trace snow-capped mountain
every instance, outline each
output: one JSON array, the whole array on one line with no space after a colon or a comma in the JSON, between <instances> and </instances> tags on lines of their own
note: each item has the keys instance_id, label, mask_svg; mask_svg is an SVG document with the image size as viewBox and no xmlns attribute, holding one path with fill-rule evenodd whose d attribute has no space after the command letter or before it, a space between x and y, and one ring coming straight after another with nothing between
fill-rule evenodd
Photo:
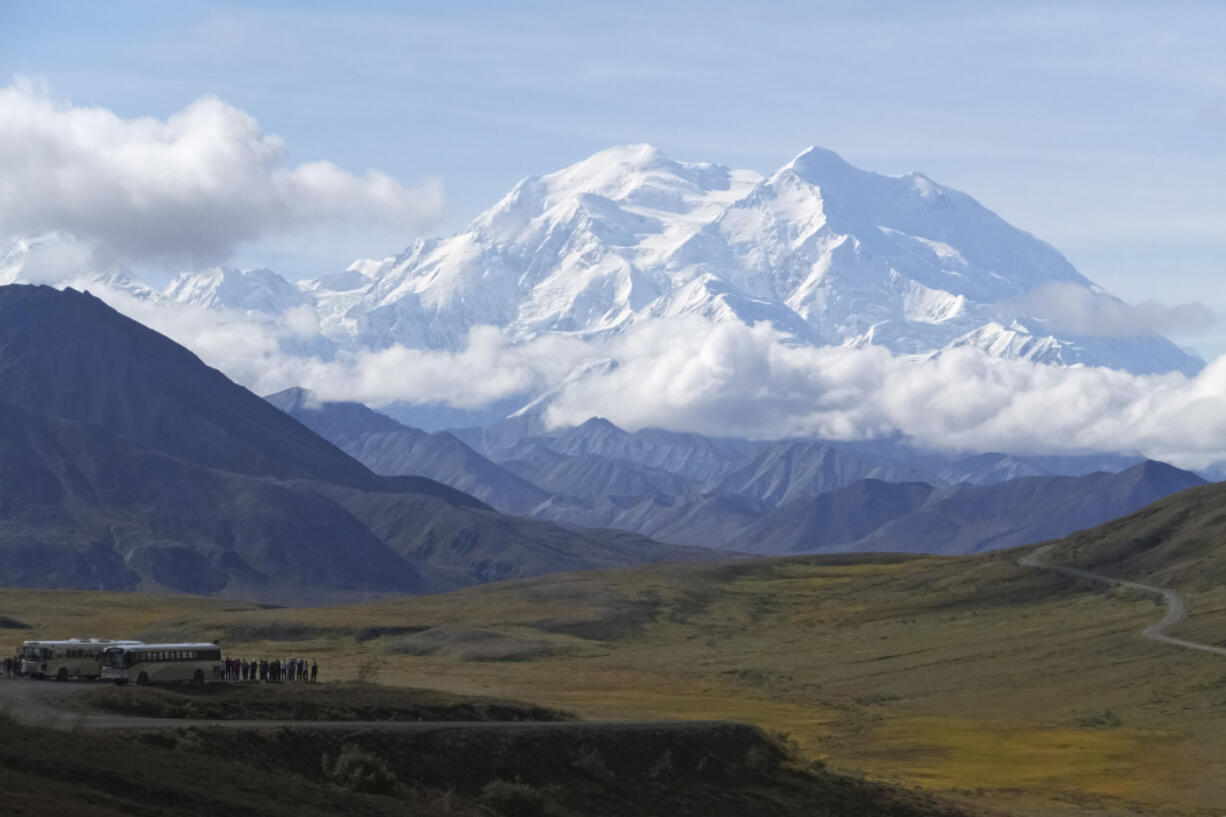
<instances>
[{"instance_id":1,"label":"snow-capped mountain","mask_svg":"<svg viewBox=\"0 0 1226 817\"><path fill-rule=\"evenodd\" d=\"M1054 329L1029 296L1045 284L1081 288L1092 298L1115 301L1084 277L1055 248L1008 224L969 196L916 173L888 176L857 169L829 150L811 147L768 177L715 164L677 162L647 144L610 148L553 174L527 177L456 236L418 240L397 257L357 261L345 271L294 284L271 270L210 269L181 275L159 296L119 269L98 277L141 297L270 315L306 306L314 310L322 338L300 344L302 351L380 349L395 345L458 351L475 325L498 325L514 342L557 332L591 338L622 332L641 320L696 314L715 321L769 322L793 343L808 345L884 346L897 355L926 356L961 347L1049 364L1105 366L1141 374L1172 371L1196 373L1204 363L1159 335L1106 337ZM25 252L11 250L0 257L0 281L18 278Z\"/></svg>"},{"instance_id":2,"label":"snow-capped mountain","mask_svg":"<svg viewBox=\"0 0 1226 817\"><path fill-rule=\"evenodd\" d=\"M34 236L17 236L0 253L0 285L19 283L67 283L80 286L98 284L115 291L144 300L158 298L157 293L121 265L100 263L92 251L86 244L63 232L50 232Z\"/></svg>"},{"instance_id":3,"label":"snow-capped mountain","mask_svg":"<svg viewBox=\"0 0 1226 817\"><path fill-rule=\"evenodd\" d=\"M311 304L314 300L296 285L269 269L254 269L244 270L213 267L202 271L180 274L165 290L164 295L169 301L207 307L259 312L269 314L278 314L289 308Z\"/></svg>"},{"instance_id":4,"label":"snow-capped mountain","mask_svg":"<svg viewBox=\"0 0 1226 817\"><path fill-rule=\"evenodd\" d=\"M640 319L695 313L714 320L769 321L800 344L884 345L896 354L923 355L958 346L974 346L992 354L1050 363L1103 365L1140 373L1200 370L1203 362L1161 337L1106 338L1048 332L1043 315L1021 314L1016 304L1041 285L1053 282L1082 287L1108 299L1051 246L1009 225L973 199L917 173L890 177L854 168L832 152L812 147L767 178L717 165L676 162L647 144L608 149L556 173L527 178L461 233L450 238L419 240L398 257L356 264L333 284L315 283L324 331L338 343L380 348L395 343L419 347L457 349L472 325L495 324L520 340L551 332L592 336L621 331Z\"/></svg>"}]
</instances>

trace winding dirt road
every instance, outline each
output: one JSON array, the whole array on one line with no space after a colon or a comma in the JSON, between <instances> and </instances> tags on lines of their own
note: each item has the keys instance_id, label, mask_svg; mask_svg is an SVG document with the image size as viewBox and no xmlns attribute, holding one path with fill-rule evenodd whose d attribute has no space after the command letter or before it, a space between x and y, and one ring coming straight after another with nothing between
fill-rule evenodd
<instances>
[{"instance_id":1,"label":"winding dirt road","mask_svg":"<svg viewBox=\"0 0 1226 817\"><path fill-rule=\"evenodd\" d=\"M1026 567L1052 571L1076 578L1127 588L1158 596L1164 600L1166 612L1161 620L1144 628L1141 632L1143 638L1173 646L1217 654L1226 655L1226 647L1186 640L1167 635L1167 630L1186 616L1186 606L1182 598L1175 590L1111 577L1081 569L1045 563L1042 558L1056 545L1052 544L1034 550L1019 560L1019 564Z\"/></svg>"}]
</instances>

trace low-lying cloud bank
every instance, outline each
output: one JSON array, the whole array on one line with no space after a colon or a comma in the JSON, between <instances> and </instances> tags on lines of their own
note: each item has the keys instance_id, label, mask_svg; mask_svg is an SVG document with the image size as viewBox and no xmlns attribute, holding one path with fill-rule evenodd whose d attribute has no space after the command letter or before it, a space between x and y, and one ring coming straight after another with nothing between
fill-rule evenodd
<instances>
[{"instance_id":1,"label":"low-lying cloud bank","mask_svg":"<svg viewBox=\"0 0 1226 817\"><path fill-rule=\"evenodd\" d=\"M83 107L56 100L35 81L20 79L0 90L0 225L11 235L64 231L93 246L102 259L126 261L184 261L194 265L226 260L238 245L262 236L334 221L371 221L413 232L438 218L442 208L442 186L435 180L412 189L374 169L355 175L326 160L286 166L284 140L263 130L253 117L214 96L204 96L163 120L150 117L126 119L105 108Z\"/></svg>"},{"instance_id":2,"label":"low-lying cloud bank","mask_svg":"<svg viewBox=\"0 0 1226 817\"><path fill-rule=\"evenodd\" d=\"M974 349L958 349L929 359L897 358L882 348L798 348L781 343L781 335L766 324L712 323L695 316L643 323L623 335L591 342L553 336L513 345L497 327L475 327L464 350L457 353L395 347L377 351L310 353L322 340L292 315L274 318L152 303L92 288L125 313L178 340L252 390L263 394L299 384L330 400L357 400L371 404L439 402L470 409L515 395L533 396L553 390L545 420L553 425L571 425L599 415L629 429L652 426L722 436L778 438L792 435L855 440L901 433L920 445L949 450L1030 453L1136 451L1189 468L1226 460L1226 358L1218 359L1193 378L1178 374L1142 376L1102 368L1064 368L996 358Z\"/></svg>"}]
</instances>

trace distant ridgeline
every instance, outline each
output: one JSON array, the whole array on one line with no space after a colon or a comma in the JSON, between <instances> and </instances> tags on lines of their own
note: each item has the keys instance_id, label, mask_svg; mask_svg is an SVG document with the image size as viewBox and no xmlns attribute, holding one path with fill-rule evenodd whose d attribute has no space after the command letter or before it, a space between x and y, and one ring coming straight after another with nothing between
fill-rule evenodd
<instances>
[{"instance_id":1,"label":"distant ridgeline","mask_svg":"<svg viewBox=\"0 0 1226 817\"><path fill-rule=\"evenodd\" d=\"M667 542L761 554L858 551L894 551L964 554L1057 538L1129 513L1167 495L1207 483L1202 476L1143 458L1113 455L1048 457L987 454L958 458L917 451L899 442L846 443L806 440L751 442L650 429L629 433L598 417L577 427L547 432L517 416L490 428L426 433L353 402L321 402L303 389L291 389L266 398L380 474L426 476L462 490L499 509L576 527L622 529Z\"/></svg>"}]
</instances>

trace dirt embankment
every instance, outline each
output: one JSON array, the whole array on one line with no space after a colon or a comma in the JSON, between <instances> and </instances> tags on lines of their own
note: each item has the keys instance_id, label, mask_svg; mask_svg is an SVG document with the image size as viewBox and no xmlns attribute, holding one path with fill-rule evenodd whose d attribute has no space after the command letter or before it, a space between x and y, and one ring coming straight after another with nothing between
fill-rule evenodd
<instances>
[{"instance_id":1,"label":"dirt embankment","mask_svg":"<svg viewBox=\"0 0 1226 817\"><path fill-rule=\"evenodd\" d=\"M528 703L461 696L428 689L396 688L356 682L325 684L213 684L201 686L133 687L104 686L75 697L71 702L79 711L94 710L139 717L198 720L386 721L507 722L575 720L574 715Z\"/></svg>"},{"instance_id":2,"label":"dirt embankment","mask_svg":"<svg viewBox=\"0 0 1226 817\"><path fill-rule=\"evenodd\" d=\"M338 814L379 816L411 813L440 817L568 817L667 814L682 817L969 817L974 814L939 798L834 773L803 762L786 746L754 727L732 723L688 722L611 724L574 721L486 721L359 724L331 722L262 724L235 721L236 716L259 709L249 697L242 710L229 707L219 714L227 725L191 726L190 721L121 729L31 727L0 715L5 740L0 742L0 783L6 815L70 814L85 817L136 814L210 815L231 813L309 817ZM140 690L132 701L171 699L174 708L188 706L195 691ZM349 699L377 696L378 690L348 691ZM104 691L106 697L125 690L85 690L75 701ZM230 692L205 702L222 707ZM407 715L402 690L396 712ZM476 704L460 700L453 714Z\"/></svg>"}]
</instances>

